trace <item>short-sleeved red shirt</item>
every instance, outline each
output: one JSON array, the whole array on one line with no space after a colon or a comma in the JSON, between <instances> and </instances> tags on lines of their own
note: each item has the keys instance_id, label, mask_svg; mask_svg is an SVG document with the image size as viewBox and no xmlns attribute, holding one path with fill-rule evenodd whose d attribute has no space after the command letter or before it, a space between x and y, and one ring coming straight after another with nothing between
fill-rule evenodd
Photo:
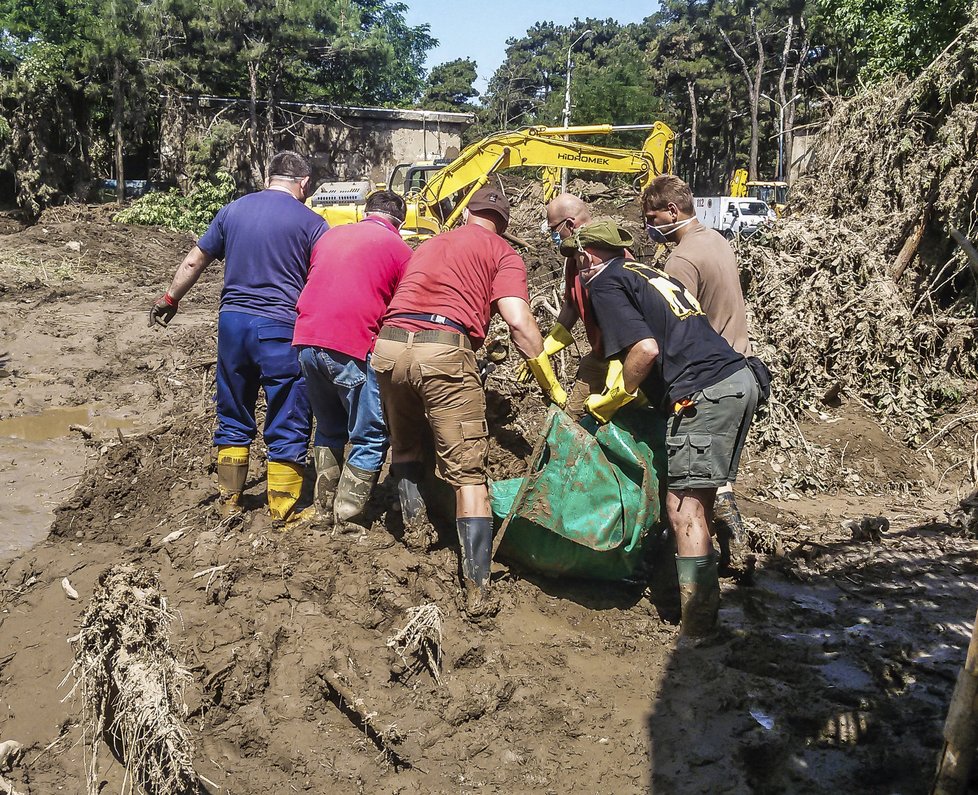
<instances>
[{"instance_id":1,"label":"short-sleeved red shirt","mask_svg":"<svg viewBox=\"0 0 978 795\"><path fill-rule=\"evenodd\" d=\"M319 240L313 248L307 284L299 297L293 344L326 348L363 360L372 349L384 314L413 251L402 239L394 225L382 217L372 216L357 223L332 227Z\"/></svg>"},{"instance_id":2,"label":"short-sleeved red shirt","mask_svg":"<svg viewBox=\"0 0 978 795\"><path fill-rule=\"evenodd\" d=\"M475 224L467 224L459 228L434 236L420 245L409 262L406 273L395 293L384 319L384 324L412 331L431 329L445 330L445 326L396 316L401 313L417 313L441 315L462 325L466 330L474 349L478 349L486 337L494 303L503 297L517 297L529 302L525 262L501 236Z\"/></svg>"},{"instance_id":3,"label":"short-sleeved red shirt","mask_svg":"<svg viewBox=\"0 0 978 795\"><path fill-rule=\"evenodd\" d=\"M565 261L565 289L564 300L573 304L579 316L584 324L587 338L595 355L602 358L601 337L601 332L593 316L586 294L582 285L574 257L567 257Z\"/></svg>"}]
</instances>

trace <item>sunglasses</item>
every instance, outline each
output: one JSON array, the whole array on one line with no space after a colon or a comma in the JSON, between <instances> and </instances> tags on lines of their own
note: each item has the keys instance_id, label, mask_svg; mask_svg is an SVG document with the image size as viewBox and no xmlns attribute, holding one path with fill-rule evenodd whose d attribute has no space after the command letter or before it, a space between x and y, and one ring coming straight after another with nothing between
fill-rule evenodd
<instances>
[{"instance_id":1,"label":"sunglasses","mask_svg":"<svg viewBox=\"0 0 978 795\"><path fill-rule=\"evenodd\" d=\"M569 223L573 219L568 217L562 220L553 226L549 226L549 230L552 232L557 232L565 224Z\"/></svg>"}]
</instances>

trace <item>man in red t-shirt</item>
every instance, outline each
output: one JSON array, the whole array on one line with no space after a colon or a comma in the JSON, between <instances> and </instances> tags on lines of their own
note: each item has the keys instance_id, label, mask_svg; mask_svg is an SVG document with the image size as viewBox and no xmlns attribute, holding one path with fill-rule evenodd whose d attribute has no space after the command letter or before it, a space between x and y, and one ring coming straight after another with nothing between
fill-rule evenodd
<instances>
[{"instance_id":1,"label":"man in red t-shirt","mask_svg":"<svg viewBox=\"0 0 978 795\"><path fill-rule=\"evenodd\" d=\"M377 191L368 197L364 210L365 218L358 223L333 227L322 236L312 251L308 281L299 298L293 345L299 348L299 361L306 381L316 423L314 454L316 465L315 501L320 518L328 522L349 520L364 511L389 447L376 377L369 360L383 316L413 252L397 232L405 217L405 199L392 191ZM348 441L351 447L344 464L344 448Z\"/></svg>"},{"instance_id":2,"label":"man in red t-shirt","mask_svg":"<svg viewBox=\"0 0 978 795\"><path fill-rule=\"evenodd\" d=\"M392 446L391 475L397 479L407 545L427 549L432 536L419 486L423 475L423 436L425 424L432 428L439 475L455 489L457 527L462 554L467 613L474 619L492 613L496 607L488 598L492 524L487 484L488 429L485 414L485 399L474 353L484 343L492 313L497 312L508 325L514 343L549 398L562 407L567 397L555 378L529 305L525 263L501 236L509 221L509 202L497 187L485 186L476 191L463 212L464 226L426 240L415 252L385 316L372 361L378 379Z\"/></svg>"}]
</instances>

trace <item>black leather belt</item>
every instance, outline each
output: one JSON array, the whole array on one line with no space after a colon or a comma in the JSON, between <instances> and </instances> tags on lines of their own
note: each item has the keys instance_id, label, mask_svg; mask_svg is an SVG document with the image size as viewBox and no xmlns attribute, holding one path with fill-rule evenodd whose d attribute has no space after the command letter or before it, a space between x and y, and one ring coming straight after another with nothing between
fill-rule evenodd
<instances>
[{"instance_id":1,"label":"black leather belt","mask_svg":"<svg viewBox=\"0 0 978 795\"><path fill-rule=\"evenodd\" d=\"M432 343L438 343L452 345L472 350L472 346L468 337L460 333L445 331L432 330L410 331L396 327L384 326L379 332L379 339L403 342Z\"/></svg>"},{"instance_id":2,"label":"black leather belt","mask_svg":"<svg viewBox=\"0 0 978 795\"><path fill-rule=\"evenodd\" d=\"M467 336L467 330L464 325L442 315L437 314L417 313L400 313L390 316L390 319L402 318L431 323L437 325L441 325L446 326L462 334Z\"/></svg>"}]
</instances>

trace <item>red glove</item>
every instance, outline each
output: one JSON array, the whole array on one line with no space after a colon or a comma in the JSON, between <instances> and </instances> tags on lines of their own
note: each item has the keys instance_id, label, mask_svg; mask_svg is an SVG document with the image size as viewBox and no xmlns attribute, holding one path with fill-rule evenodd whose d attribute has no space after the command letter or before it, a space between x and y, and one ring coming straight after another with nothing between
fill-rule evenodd
<instances>
[{"instance_id":1,"label":"red glove","mask_svg":"<svg viewBox=\"0 0 978 795\"><path fill-rule=\"evenodd\" d=\"M150 310L149 317L149 326L153 327L156 323L166 328L178 311L178 301L167 292L153 304Z\"/></svg>"}]
</instances>

